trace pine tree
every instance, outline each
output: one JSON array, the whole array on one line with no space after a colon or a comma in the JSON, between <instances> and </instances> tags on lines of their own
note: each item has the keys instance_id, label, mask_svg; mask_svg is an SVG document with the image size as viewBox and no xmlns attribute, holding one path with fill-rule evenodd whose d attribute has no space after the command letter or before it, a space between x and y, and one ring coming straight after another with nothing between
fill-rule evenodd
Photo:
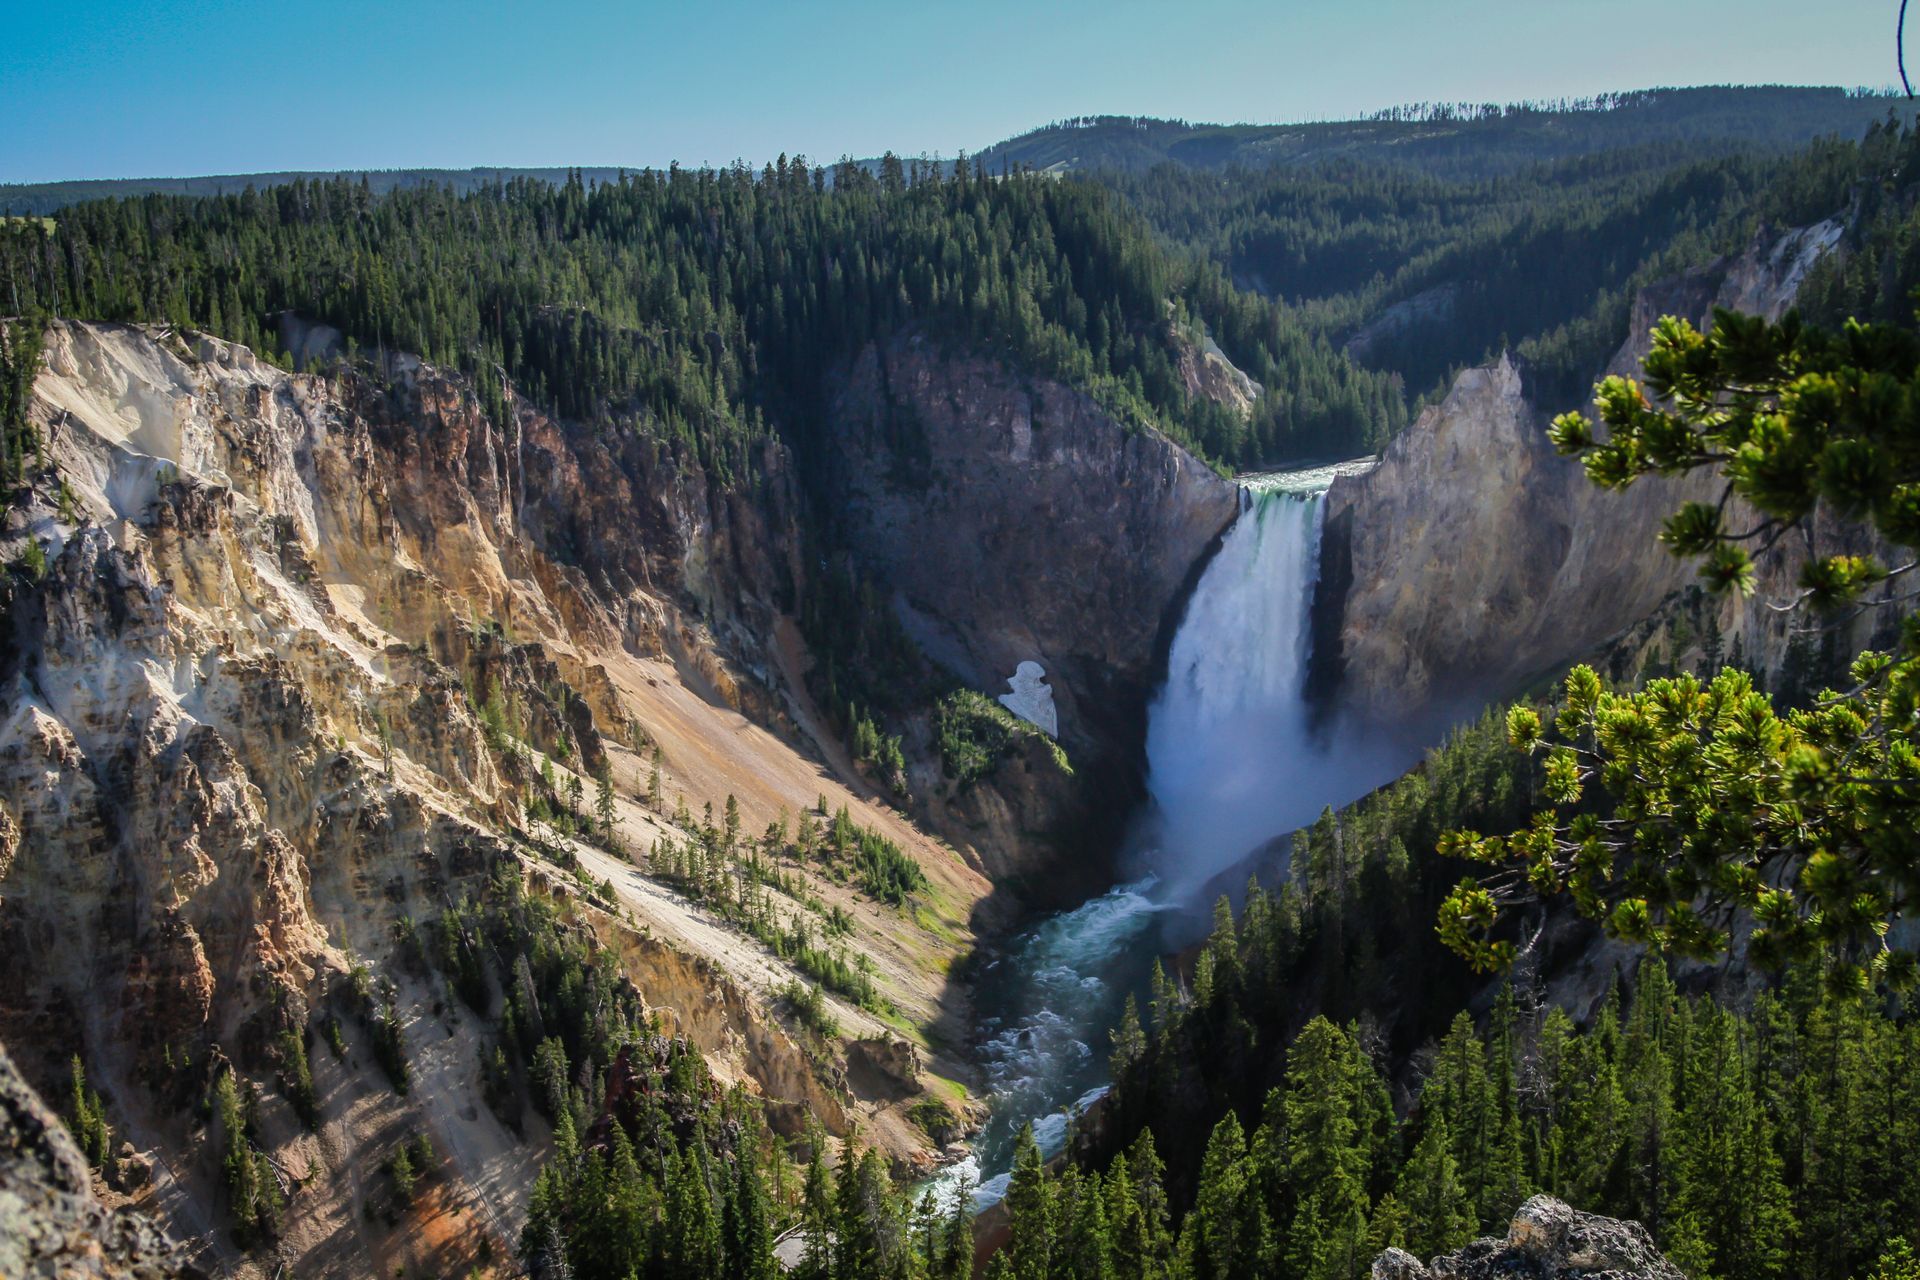
<instances>
[{"instance_id":1,"label":"pine tree","mask_svg":"<svg viewBox=\"0 0 1920 1280\"><path fill-rule=\"evenodd\" d=\"M778 1271L773 1254L772 1208L760 1170L760 1152L753 1127L742 1125L742 1137L735 1147L732 1181L724 1208L723 1233L727 1280L772 1280Z\"/></svg>"},{"instance_id":2,"label":"pine tree","mask_svg":"<svg viewBox=\"0 0 1920 1280\"><path fill-rule=\"evenodd\" d=\"M1592 1032L1576 1040L1568 1056L1566 1072L1569 1099L1563 1131L1562 1197L1573 1203L1614 1206L1622 1204L1627 1141L1627 1102L1620 1080L1618 1064L1618 1005L1616 991L1610 995Z\"/></svg>"},{"instance_id":3,"label":"pine tree","mask_svg":"<svg viewBox=\"0 0 1920 1280\"><path fill-rule=\"evenodd\" d=\"M1152 963L1150 978L1150 1008L1152 1020L1152 1029L1157 1037L1165 1034L1179 1005L1178 993L1166 974L1160 958L1156 956Z\"/></svg>"},{"instance_id":4,"label":"pine tree","mask_svg":"<svg viewBox=\"0 0 1920 1280\"><path fill-rule=\"evenodd\" d=\"M659 1244L657 1236L662 1208L658 1186L641 1171L632 1143L623 1127L614 1125L606 1174L607 1193L601 1210L608 1253L600 1269L603 1274L614 1276L643 1273Z\"/></svg>"},{"instance_id":5,"label":"pine tree","mask_svg":"<svg viewBox=\"0 0 1920 1280\"><path fill-rule=\"evenodd\" d=\"M1639 967L1639 979L1626 1034L1622 1072L1628 1102L1629 1190L1632 1215L1658 1233L1665 1227L1675 1179L1675 1158L1671 1132L1673 1124L1672 1073L1666 1040L1672 1016L1673 988L1663 959L1649 955Z\"/></svg>"},{"instance_id":6,"label":"pine tree","mask_svg":"<svg viewBox=\"0 0 1920 1280\"><path fill-rule=\"evenodd\" d=\"M1492 1226L1499 1222L1497 1206L1490 1205L1488 1174L1490 1170L1496 1133L1491 1085L1486 1069L1485 1052L1470 1016L1464 1010L1457 1013L1434 1058L1433 1070L1421 1090L1422 1108L1444 1118L1453 1140L1454 1163L1466 1184L1477 1225Z\"/></svg>"},{"instance_id":7,"label":"pine tree","mask_svg":"<svg viewBox=\"0 0 1920 1280\"><path fill-rule=\"evenodd\" d=\"M1271 1247L1264 1209L1249 1187L1246 1138L1237 1118L1230 1110L1215 1127L1209 1139L1201 1167L1194 1203L1181 1232L1180 1255L1184 1272L1195 1280L1248 1280L1262 1273Z\"/></svg>"},{"instance_id":8,"label":"pine tree","mask_svg":"<svg viewBox=\"0 0 1920 1280\"><path fill-rule=\"evenodd\" d=\"M1435 1113L1423 1127L1422 1133L1400 1174L1395 1196L1406 1217L1406 1248L1422 1259L1454 1250L1472 1239L1477 1228L1476 1215L1456 1165L1451 1134L1444 1114Z\"/></svg>"},{"instance_id":9,"label":"pine tree","mask_svg":"<svg viewBox=\"0 0 1920 1280\"><path fill-rule=\"evenodd\" d=\"M1392 1191L1380 1197L1373 1207L1369 1219L1364 1253L1371 1258L1377 1258L1379 1254L1390 1248L1400 1248L1412 1251L1413 1247L1408 1243L1410 1230L1409 1215Z\"/></svg>"},{"instance_id":10,"label":"pine tree","mask_svg":"<svg viewBox=\"0 0 1920 1280\"><path fill-rule=\"evenodd\" d=\"M1367 1159L1356 1141L1355 1109L1358 1098L1358 1051L1345 1030L1318 1016L1304 1027L1289 1052L1283 1108L1288 1138L1288 1172L1298 1203L1284 1246L1285 1263L1293 1273L1310 1280L1330 1280L1358 1275L1370 1260L1364 1254L1368 1200L1364 1184Z\"/></svg>"},{"instance_id":11,"label":"pine tree","mask_svg":"<svg viewBox=\"0 0 1920 1280\"><path fill-rule=\"evenodd\" d=\"M89 1164L110 1179L114 1176L114 1157L112 1147L112 1134L100 1096L88 1087L80 1057L76 1053L71 1060L68 1110L65 1119L76 1143Z\"/></svg>"},{"instance_id":12,"label":"pine tree","mask_svg":"<svg viewBox=\"0 0 1920 1280\"><path fill-rule=\"evenodd\" d=\"M1174 1247L1165 1182L1165 1167L1159 1156L1151 1128L1143 1128L1124 1155L1124 1164L1117 1160L1111 1174L1110 1196L1126 1198L1131 1207L1115 1219L1109 1214L1116 1242L1116 1269L1122 1280L1161 1280L1171 1274Z\"/></svg>"},{"instance_id":13,"label":"pine tree","mask_svg":"<svg viewBox=\"0 0 1920 1280\"><path fill-rule=\"evenodd\" d=\"M1529 1194L1525 1170L1525 1156L1515 1074L1517 1047L1515 1040L1516 999L1512 984L1506 983L1497 995L1488 1026L1489 1122L1491 1129L1487 1168L1481 1182L1480 1199L1476 1208L1478 1220L1490 1228L1507 1221Z\"/></svg>"},{"instance_id":14,"label":"pine tree","mask_svg":"<svg viewBox=\"0 0 1920 1280\"><path fill-rule=\"evenodd\" d=\"M952 1198L940 1235L938 1250L928 1258L928 1280L971 1280L974 1272L975 1250L974 1217L972 1210L973 1189L969 1180L953 1189Z\"/></svg>"},{"instance_id":15,"label":"pine tree","mask_svg":"<svg viewBox=\"0 0 1920 1280\"><path fill-rule=\"evenodd\" d=\"M1240 984L1239 963L1240 949L1232 907L1224 893L1216 901L1213 913L1212 930L1207 945L1207 953L1213 957L1214 981L1217 988L1230 997L1238 994Z\"/></svg>"},{"instance_id":16,"label":"pine tree","mask_svg":"<svg viewBox=\"0 0 1920 1280\"><path fill-rule=\"evenodd\" d=\"M725 1261L720 1224L715 1208L711 1170L704 1143L697 1140L675 1158L670 1155L665 1174L667 1210L664 1233L665 1274L668 1280L710 1280L723 1274Z\"/></svg>"},{"instance_id":17,"label":"pine tree","mask_svg":"<svg viewBox=\"0 0 1920 1280\"><path fill-rule=\"evenodd\" d=\"M886 1280L903 1280L911 1259L900 1204L892 1192L890 1179L879 1153L871 1149L856 1157L849 1143L843 1157L837 1194L838 1236L835 1265L838 1275Z\"/></svg>"},{"instance_id":18,"label":"pine tree","mask_svg":"<svg viewBox=\"0 0 1920 1280\"><path fill-rule=\"evenodd\" d=\"M306 1030L302 1028L284 1030L277 1040L279 1059L279 1079L281 1088L303 1125L310 1131L318 1126L318 1102L306 1046Z\"/></svg>"},{"instance_id":19,"label":"pine tree","mask_svg":"<svg viewBox=\"0 0 1920 1280\"><path fill-rule=\"evenodd\" d=\"M1058 1226L1055 1216L1054 1195L1030 1124L1024 1126L1017 1138L1011 1175L1005 1199L1010 1233L1006 1252L1011 1280L1049 1280L1054 1237Z\"/></svg>"},{"instance_id":20,"label":"pine tree","mask_svg":"<svg viewBox=\"0 0 1920 1280\"><path fill-rule=\"evenodd\" d=\"M595 773L596 783L595 814L600 826L602 842L610 848L615 847L615 832L616 818L615 795L610 764L603 758Z\"/></svg>"},{"instance_id":21,"label":"pine tree","mask_svg":"<svg viewBox=\"0 0 1920 1280\"><path fill-rule=\"evenodd\" d=\"M1141 1026L1136 999L1130 992L1124 1003L1120 1025L1111 1033L1112 1049L1109 1061L1110 1073L1115 1081L1123 1079L1132 1066L1144 1056L1147 1048L1146 1036Z\"/></svg>"},{"instance_id":22,"label":"pine tree","mask_svg":"<svg viewBox=\"0 0 1920 1280\"><path fill-rule=\"evenodd\" d=\"M833 1203L833 1182L825 1160L825 1135L816 1128L810 1136L811 1153L802 1192L801 1221L806 1244L803 1260L798 1272L807 1280L824 1280L833 1273L833 1262L836 1246L837 1221Z\"/></svg>"},{"instance_id":23,"label":"pine tree","mask_svg":"<svg viewBox=\"0 0 1920 1280\"><path fill-rule=\"evenodd\" d=\"M1115 1280L1112 1243L1101 1181L1097 1174L1084 1176L1070 1168L1061 1180L1060 1196L1064 1231L1050 1272L1061 1280Z\"/></svg>"},{"instance_id":24,"label":"pine tree","mask_svg":"<svg viewBox=\"0 0 1920 1280\"><path fill-rule=\"evenodd\" d=\"M388 1173L392 1180L396 1197L403 1205L411 1202L416 1188L417 1178L410 1150L403 1144L388 1160Z\"/></svg>"},{"instance_id":25,"label":"pine tree","mask_svg":"<svg viewBox=\"0 0 1920 1280\"><path fill-rule=\"evenodd\" d=\"M236 1239L246 1247L272 1233L282 1202L276 1177L265 1155L257 1151L248 1136L246 1114L233 1070L223 1071L215 1085L214 1111L222 1149L221 1164L229 1211L233 1219Z\"/></svg>"}]
</instances>

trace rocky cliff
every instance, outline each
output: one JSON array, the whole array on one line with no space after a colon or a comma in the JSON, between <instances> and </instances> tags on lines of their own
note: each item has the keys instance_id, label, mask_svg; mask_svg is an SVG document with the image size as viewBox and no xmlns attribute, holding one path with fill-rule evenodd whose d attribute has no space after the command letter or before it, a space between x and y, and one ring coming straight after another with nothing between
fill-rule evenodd
<instances>
[{"instance_id":1,"label":"rocky cliff","mask_svg":"<svg viewBox=\"0 0 1920 1280\"><path fill-rule=\"evenodd\" d=\"M952 1075L966 1003L945 972L972 943L967 919L989 886L966 862L829 766L752 668L778 627L787 485L779 447L766 444L751 480L720 486L672 448L556 423L522 403L496 423L463 380L412 360L291 376L216 338L139 327L56 323L31 409L51 465L0 535L0 561L38 541L49 566L8 577L0 671L0 953L10 957L0 1033L43 1082L79 1055L114 1127L154 1170L137 1197L193 1245L202 1266L235 1274L363 1275L402 1266L452 1274L509 1254L546 1141L537 1119L516 1133L482 1103L476 1048L487 1026L406 958L410 932L509 867L614 955L649 1012L704 1051L718 1076L767 1096L772 1120L796 1133L809 1114L841 1133L853 1122L901 1162L929 1160L933 1143L904 1114L934 1072ZM732 796L750 834L825 803L896 843L929 877L924 900L912 913L870 898L824 868L796 869L804 894L852 922L845 942L896 1015L890 1020L831 996L841 1036L810 1048L778 996L793 967L649 873L646 851L676 830L671 801L723 808ZM216 1148L198 1102L229 1063L258 1091L259 1139L287 1184L286 1218L267 1252L239 1253L224 1232ZM394 1015L417 1087L396 1095L359 1029L313 1059L317 1122L303 1126L272 1083L285 1035L309 1037L363 969L392 986ZM447 1170L400 1232L374 1222L369 1174L393 1142L428 1131ZM617 847L554 820L603 770L612 784ZM910 1064L903 1081L862 1068L907 1028L919 1047L880 1055ZM667 805L643 802L655 767Z\"/></svg>"},{"instance_id":2,"label":"rocky cliff","mask_svg":"<svg viewBox=\"0 0 1920 1280\"><path fill-rule=\"evenodd\" d=\"M1237 512L1235 487L1157 432L1125 428L1088 397L1052 381L1027 379L992 361L944 352L928 339L905 337L864 351L836 388L832 403L837 450L834 482L851 544L891 593L894 607L924 651L970 686L991 696L1004 693L1020 662L1038 662L1052 688L1061 739L1079 780L1069 793L1012 779L984 804L963 803L958 839L972 826L995 875L1057 875L1060 867L1037 860L1051 849L1093 850L1105 844L1139 792L1145 704L1167 641L1170 615L1206 553ZM1229 385L1248 397L1259 391L1234 370L1217 368L1195 355L1196 386ZM996 835L1008 826L1044 844ZM999 850L1022 850L1017 862Z\"/></svg>"},{"instance_id":3,"label":"rocky cliff","mask_svg":"<svg viewBox=\"0 0 1920 1280\"><path fill-rule=\"evenodd\" d=\"M1587 482L1579 464L1556 455L1544 432L1548 419L1566 406L1535 404L1522 367L1506 354L1459 376L1444 399L1392 442L1372 472L1335 481L1328 499L1321 596L1316 602L1316 682L1320 691L1371 717L1446 716L1515 690L1618 637L1694 581L1694 566L1661 553L1655 540L1662 521L1682 500L1718 494L1706 476L1642 479L1624 493L1603 492ZM1840 242L1840 224L1827 222L1777 235L1762 232L1747 249L1640 294L1632 311L1631 334L1607 371L1636 375L1655 319L1673 313L1703 324L1717 305L1776 318L1785 312L1811 265ZM1800 562L1798 550L1782 546L1761 563L1762 591L1752 602L1728 602L1719 621L1729 646L1740 635L1748 660L1765 663L1783 660L1790 621L1765 607L1765 600L1789 593Z\"/></svg>"}]
</instances>

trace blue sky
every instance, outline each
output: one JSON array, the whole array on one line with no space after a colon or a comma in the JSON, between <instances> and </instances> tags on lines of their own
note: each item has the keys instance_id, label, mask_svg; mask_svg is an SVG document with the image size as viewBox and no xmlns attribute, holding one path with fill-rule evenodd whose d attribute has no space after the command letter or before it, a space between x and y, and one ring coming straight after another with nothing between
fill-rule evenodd
<instances>
[{"instance_id":1,"label":"blue sky","mask_svg":"<svg viewBox=\"0 0 1920 1280\"><path fill-rule=\"evenodd\" d=\"M440 0L303 4L200 0L9 0L0 40L0 181L419 166L718 163L798 151L817 158L974 149L1058 117L1107 112L1229 122L1338 118L1394 103L1425 100L1497 101L1676 83L1894 84L1894 0L1186 0L1176 3L866 2L862 0L582 0Z\"/></svg>"}]
</instances>

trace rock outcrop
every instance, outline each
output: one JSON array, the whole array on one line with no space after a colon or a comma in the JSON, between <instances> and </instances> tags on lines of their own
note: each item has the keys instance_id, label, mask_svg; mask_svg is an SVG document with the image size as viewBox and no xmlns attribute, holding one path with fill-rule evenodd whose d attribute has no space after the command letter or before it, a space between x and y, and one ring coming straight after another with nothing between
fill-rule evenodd
<instances>
[{"instance_id":1,"label":"rock outcrop","mask_svg":"<svg viewBox=\"0 0 1920 1280\"><path fill-rule=\"evenodd\" d=\"M1173 325L1172 337L1177 351L1177 370L1185 389L1190 396L1206 399L1232 408L1244 415L1250 413L1255 403L1264 392L1262 386L1234 364L1209 335L1194 336Z\"/></svg>"},{"instance_id":2,"label":"rock outcrop","mask_svg":"<svg viewBox=\"0 0 1920 1280\"><path fill-rule=\"evenodd\" d=\"M1517 1212L1504 1239L1488 1237L1425 1263L1400 1249L1389 1249L1374 1260L1371 1270L1372 1280L1583 1280L1685 1280L1684 1275L1661 1255L1642 1224L1583 1213L1552 1197L1541 1195L1529 1199Z\"/></svg>"},{"instance_id":3,"label":"rock outcrop","mask_svg":"<svg viewBox=\"0 0 1920 1280\"><path fill-rule=\"evenodd\" d=\"M867 569L884 583L909 631L929 655L982 693L997 697L1023 661L1038 662L1052 687L1059 734L1078 780L1069 805L1019 819L1030 830L1077 833L1083 849L1098 845L1137 792L1145 706L1173 612L1199 562L1237 513L1236 489L1168 438L1119 423L1088 397L1051 381L1024 378L994 362L941 351L931 340L907 337L863 351L832 398L840 513ZM1006 875L1040 871L1040 863L1009 864L1004 858L989 870ZM990 856L1001 842L985 841Z\"/></svg>"},{"instance_id":4,"label":"rock outcrop","mask_svg":"<svg viewBox=\"0 0 1920 1280\"><path fill-rule=\"evenodd\" d=\"M63 1124L19 1073L4 1047L0 1047L0 1276L57 1280L196 1280L203 1274L188 1263L185 1250L146 1214L126 1208L110 1209L96 1194L88 1166Z\"/></svg>"},{"instance_id":5,"label":"rock outcrop","mask_svg":"<svg viewBox=\"0 0 1920 1280\"><path fill-rule=\"evenodd\" d=\"M1556 455L1544 431L1557 406L1538 406L1528 393L1524 368L1504 353L1490 364L1461 373L1445 398L1391 443L1375 470L1335 481L1328 498L1321 593L1316 603L1316 685L1369 717L1450 716L1592 652L1695 581L1695 567L1658 551L1660 522L1686 499L1718 495L1709 477L1643 478L1623 493L1601 491L1587 481L1578 463ZM1631 336L1607 370L1635 376L1657 317L1674 313L1704 324L1717 305L1778 318L1787 309L1812 263L1839 243L1839 224L1828 222L1776 236L1762 233L1748 249L1642 293L1633 308ZM1786 644L1786 622L1758 602L1726 605L1726 641L1745 631L1748 657L1763 662ZM1763 586L1789 590L1800 561L1785 546L1762 563Z\"/></svg>"}]
</instances>

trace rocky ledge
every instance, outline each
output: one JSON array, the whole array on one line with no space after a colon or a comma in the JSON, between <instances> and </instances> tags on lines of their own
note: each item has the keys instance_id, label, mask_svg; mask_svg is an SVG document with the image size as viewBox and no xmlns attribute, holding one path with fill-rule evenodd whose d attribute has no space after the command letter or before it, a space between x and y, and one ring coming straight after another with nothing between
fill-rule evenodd
<instances>
[{"instance_id":1,"label":"rocky ledge","mask_svg":"<svg viewBox=\"0 0 1920 1280\"><path fill-rule=\"evenodd\" d=\"M1685 1280L1685 1276L1658 1251L1642 1224L1584 1213L1551 1196L1537 1195L1523 1204L1512 1220L1505 1240L1489 1236L1424 1264L1401 1249L1389 1249L1376 1258L1371 1269L1372 1280L1574 1280Z\"/></svg>"},{"instance_id":2,"label":"rocky ledge","mask_svg":"<svg viewBox=\"0 0 1920 1280\"><path fill-rule=\"evenodd\" d=\"M0 1276L60 1278L107 1277L140 1280L190 1280L203 1274L188 1264L183 1250L148 1216L132 1209L109 1209L96 1196L84 1158L59 1119L18 1073L4 1048L0 1046Z\"/></svg>"}]
</instances>

